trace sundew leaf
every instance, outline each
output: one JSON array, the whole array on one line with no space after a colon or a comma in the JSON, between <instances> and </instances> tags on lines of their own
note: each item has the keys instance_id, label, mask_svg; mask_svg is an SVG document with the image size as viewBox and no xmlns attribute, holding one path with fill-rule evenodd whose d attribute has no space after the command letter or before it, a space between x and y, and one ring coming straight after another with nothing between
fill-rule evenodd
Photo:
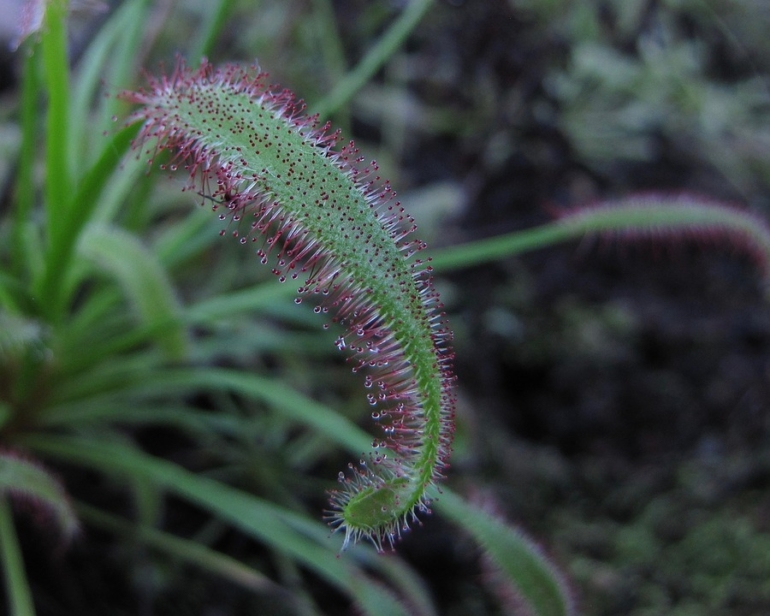
<instances>
[{"instance_id":1,"label":"sundew leaf","mask_svg":"<svg viewBox=\"0 0 770 616\"><path fill-rule=\"evenodd\" d=\"M317 126L317 118L303 115L304 105L289 92L265 84L265 75L256 69L230 65L217 69L205 62L195 71L180 63L173 75L150 80L148 89L122 95L140 106L131 119L143 123L138 144L151 159L163 149L174 153L168 169L183 167L192 177L192 189L207 197L222 221L230 220L231 234L243 244L253 244L263 265L270 263L281 281L296 280L299 285L297 303L309 297L318 313L332 312L332 320L344 329L336 345L352 352L356 371L364 370L368 399L386 432L381 446L378 440L369 461L340 474L341 488L332 494L330 524L345 532L344 548L365 537L381 550L385 540L392 544L418 511L428 511L427 488L441 477L448 463L454 416L452 356L447 343L452 334L446 325L427 262L414 256L425 244L413 238L414 222L397 201L390 185L379 177L376 162L365 163L352 141L336 151L339 134Z\"/></svg>"},{"instance_id":2,"label":"sundew leaf","mask_svg":"<svg viewBox=\"0 0 770 616\"><path fill-rule=\"evenodd\" d=\"M564 579L539 548L519 530L512 527L480 507L472 505L450 491L443 491L435 503L436 510L449 518L474 538L483 549L492 566L498 571L503 581L511 586L513 593L523 600L536 616L570 616L575 614L574 602Z\"/></svg>"},{"instance_id":3,"label":"sundew leaf","mask_svg":"<svg viewBox=\"0 0 770 616\"><path fill-rule=\"evenodd\" d=\"M625 241L643 239L655 241L680 241L686 239L693 239L707 244L720 241L751 257L759 268L767 286L770 280L770 226L765 218L754 212L701 195L686 193L673 194L659 193L642 193L573 208L562 213L556 222L562 228L576 236L595 234L601 234Z\"/></svg>"},{"instance_id":4,"label":"sundew leaf","mask_svg":"<svg viewBox=\"0 0 770 616\"><path fill-rule=\"evenodd\" d=\"M657 242L675 242L690 239L709 245L719 242L727 245L735 251L750 256L756 264L766 286L770 280L770 226L765 218L757 213L735 205L718 201L710 197L692 193L663 193L647 192L574 207L557 212L557 219L551 223L434 251L432 262L435 271L444 272L474 266L568 241L597 235L623 242L641 240Z\"/></svg>"}]
</instances>

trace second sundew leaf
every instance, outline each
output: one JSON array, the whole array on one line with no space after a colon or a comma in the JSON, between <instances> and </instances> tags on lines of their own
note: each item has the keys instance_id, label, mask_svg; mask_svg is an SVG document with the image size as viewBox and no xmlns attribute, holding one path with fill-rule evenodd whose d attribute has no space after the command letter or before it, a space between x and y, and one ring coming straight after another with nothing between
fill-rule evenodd
<instances>
[{"instance_id":1,"label":"second sundew leaf","mask_svg":"<svg viewBox=\"0 0 770 616\"><path fill-rule=\"evenodd\" d=\"M365 537L381 549L384 539L392 543L419 510L428 509L427 489L441 476L448 463L454 416L452 356L447 344L451 334L445 322L427 263L413 256L425 245L411 236L415 229L413 219L403 210L389 184L380 179L375 161L367 164L352 142L336 151L339 133L317 125L317 117L303 115L304 105L289 92L265 84L266 75L256 69L230 65L217 69L205 62L195 71L180 64L171 76L151 79L148 89L122 95L141 106L132 119L144 122L137 145L151 157L161 149L174 152L171 170L183 165L193 178L192 187L210 199L221 220L230 220L231 234L245 244L253 242L262 264L271 263L280 281L296 280L299 285L297 303L305 297L315 299L317 313L333 313L332 320L343 328L336 345L353 353L356 363L354 370L364 369L368 399L387 434L383 441L376 440L369 460L340 475L341 488L331 494L330 525L345 532L345 546Z\"/></svg>"}]
</instances>

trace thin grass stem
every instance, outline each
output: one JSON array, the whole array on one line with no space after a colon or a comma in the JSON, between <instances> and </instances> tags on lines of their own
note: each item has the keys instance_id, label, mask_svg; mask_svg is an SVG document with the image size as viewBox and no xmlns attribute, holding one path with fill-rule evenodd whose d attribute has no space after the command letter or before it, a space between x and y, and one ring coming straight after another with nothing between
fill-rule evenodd
<instances>
[{"instance_id":1,"label":"thin grass stem","mask_svg":"<svg viewBox=\"0 0 770 616\"><path fill-rule=\"evenodd\" d=\"M7 597L7 602L9 613L15 616L35 616L35 611L31 592L25 571L23 559L14 524L10 504L7 497L3 495L0 499L0 555L5 576Z\"/></svg>"},{"instance_id":2,"label":"thin grass stem","mask_svg":"<svg viewBox=\"0 0 770 616\"><path fill-rule=\"evenodd\" d=\"M26 229L30 223L32 210L34 203L34 179L33 172L37 151L36 145L38 121L37 110L39 86L39 78L35 56L30 53L25 56L22 75L21 100L19 110L22 138L19 156L15 199L16 201L12 234L12 270L18 277L28 273L27 251L25 239L27 236Z\"/></svg>"},{"instance_id":3,"label":"thin grass stem","mask_svg":"<svg viewBox=\"0 0 770 616\"><path fill-rule=\"evenodd\" d=\"M148 546L185 562L223 577L252 591L263 592L287 593L287 591L276 584L260 572L226 555L193 541L180 538L150 527L135 524L83 503L76 503L76 510L83 521L98 528L120 535L130 541L138 540Z\"/></svg>"},{"instance_id":4,"label":"thin grass stem","mask_svg":"<svg viewBox=\"0 0 770 616\"><path fill-rule=\"evenodd\" d=\"M396 50L400 47L433 5L435 0L413 0L391 26L355 67L334 88L328 95L314 106L312 112L317 113L323 118L327 117L344 105L363 87L367 84L372 77L390 58Z\"/></svg>"},{"instance_id":5,"label":"thin grass stem","mask_svg":"<svg viewBox=\"0 0 770 616\"><path fill-rule=\"evenodd\" d=\"M201 59L210 55L215 45L221 36L223 27L236 5L235 0L220 0L215 9L206 11L203 26L200 30L199 37L193 46L189 54L189 60L191 64L197 65Z\"/></svg>"},{"instance_id":6,"label":"thin grass stem","mask_svg":"<svg viewBox=\"0 0 770 616\"><path fill-rule=\"evenodd\" d=\"M584 232L564 226L557 222L552 222L535 228L519 231L432 251L431 256L431 264L436 272L446 272L483 264L503 258L538 249L580 236Z\"/></svg>"},{"instance_id":7,"label":"thin grass stem","mask_svg":"<svg viewBox=\"0 0 770 616\"><path fill-rule=\"evenodd\" d=\"M69 117L69 69L67 55L66 2L60 1L46 3L44 32L42 36L42 52L44 71L44 81L48 98L46 121L46 162L45 199L47 230L52 254L56 252L55 248L64 236L64 231L59 223L67 215L66 208L70 201L72 177L70 172L68 123Z\"/></svg>"},{"instance_id":8,"label":"thin grass stem","mask_svg":"<svg viewBox=\"0 0 770 616\"><path fill-rule=\"evenodd\" d=\"M39 295L48 315L61 315L67 299L64 295L64 281L70 265L76 244L81 232L98 202L98 198L107 181L129 147L138 130L137 126L129 126L116 134L104 149L101 156L80 182L78 189L74 196L70 195L68 212L55 222L61 234L60 240L50 246L46 267L39 288Z\"/></svg>"}]
</instances>

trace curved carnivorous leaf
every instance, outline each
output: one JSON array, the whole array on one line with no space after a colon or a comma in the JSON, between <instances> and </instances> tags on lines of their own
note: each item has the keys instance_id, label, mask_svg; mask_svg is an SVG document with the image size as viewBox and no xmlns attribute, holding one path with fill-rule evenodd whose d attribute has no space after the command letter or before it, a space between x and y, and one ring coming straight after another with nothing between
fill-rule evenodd
<instances>
[{"instance_id":1,"label":"curved carnivorous leaf","mask_svg":"<svg viewBox=\"0 0 770 616\"><path fill-rule=\"evenodd\" d=\"M370 459L340 475L341 488L331 494L330 525L345 531L345 545L367 537L381 550L384 538L392 544L418 510L428 510L427 490L446 468L453 428L452 355L447 345L450 337L428 263L414 256L425 244L413 238L414 221L394 198L392 187L380 179L376 162L366 163L352 141L337 151L338 133L317 125L317 117L303 115L304 105L288 91L266 85L264 72L231 64L219 70L205 62L195 71L180 62L172 76L151 79L147 89L123 94L126 99L141 105L132 120L144 122L137 144L152 158L160 149L174 152L170 170L183 166L193 178L193 187L210 200L222 221L230 219L231 234L245 244L254 243L261 263L271 263L280 281L298 280L298 304L306 297L317 303L316 313L333 312L333 321L343 328L336 345L352 352L357 364L353 371L363 370L374 417L382 421L386 437L376 441Z\"/></svg>"}]
</instances>

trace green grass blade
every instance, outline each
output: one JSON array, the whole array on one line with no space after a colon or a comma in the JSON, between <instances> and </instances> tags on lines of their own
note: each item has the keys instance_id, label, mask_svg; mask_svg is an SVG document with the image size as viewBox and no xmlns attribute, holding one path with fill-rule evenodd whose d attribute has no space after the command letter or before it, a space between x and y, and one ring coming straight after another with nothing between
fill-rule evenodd
<instances>
[{"instance_id":1,"label":"green grass blade","mask_svg":"<svg viewBox=\"0 0 770 616\"><path fill-rule=\"evenodd\" d=\"M412 616L436 616L436 609L429 591L426 587L424 580L412 568L401 566L399 561L395 559L383 558L383 554L375 554L367 551L361 553L359 557L363 564L381 571L382 575L391 581L392 585L400 589L410 608Z\"/></svg>"},{"instance_id":2,"label":"green grass blade","mask_svg":"<svg viewBox=\"0 0 770 616\"><path fill-rule=\"evenodd\" d=\"M335 553L340 543L330 539L323 543L312 537L295 529L290 522L300 516L292 512L214 480L196 475L176 465L147 455L135 449L118 444L61 436L37 435L23 438L24 444L42 454L126 477L141 477L153 482L170 493L194 503L249 535L284 553L313 570L324 579L356 600L367 614L374 616L399 616L407 613L391 594L365 576L352 560L336 558ZM327 532L320 523L314 523L319 532Z\"/></svg>"},{"instance_id":3,"label":"green grass blade","mask_svg":"<svg viewBox=\"0 0 770 616\"><path fill-rule=\"evenodd\" d=\"M343 79L346 69L346 64L344 48L337 25L331 0L312 0L312 17L316 30L325 67L331 78L337 81Z\"/></svg>"},{"instance_id":4,"label":"green grass blade","mask_svg":"<svg viewBox=\"0 0 770 616\"><path fill-rule=\"evenodd\" d=\"M148 173L144 161L136 157L128 156L121 161L120 171L112 175L106 183L98 202L89 219L89 223L112 224L120 218L121 225L133 230L145 227L144 222L138 225L133 223L131 219L142 218L154 198L150 198L156 176Z\"/></svg>"},{"instance_id":5,"label":"green grass blade","mask_svg":"<svg viewBox=\"0 0 770 616\"><path fill-rule=\"evenodd\" d=\"M181 309L166 272L149 249L143 246L136 237L117 228L91 225L82 237L77 251L99 268L109 274L120 286L131 303L141 322L148 326L157 320L167 323L167 327L157 333L156 341L170 359L181 359L186 353L187 345L186 332L179 318Z\"/></svg>"},{"instance_id":6,"label":"green grass blade","mask_svg":"<svg viewBox=\"0 0 770 616\"><path fill-rule=\"evenodd\" d=\"M130 147L140 127L135 125L124 127L115 134L109 142L105 144L99 158L83 177L72 200L72 216L66 229L69 236L76 236L89 220L109 179L118 168L124 156Z\"/></svg>"},{"instance_id":7,"label":"green grass blade","mask_svg":"<svg viewBox=\"0 0 770 616\"><path fill-rule=\"evenodd\" d=\"M203 57L208 57L221 34L222 29L233 10L236 6L235 0L220 0L215 9L206 11L205 16L205 22L200 30L199 35L189 54L188 60L192 66L198 65Z\"/></svg>"},{"instance_id":8,"label":"green grass blade","mask_svg":"<svg viewBox=\"0 0 770 616\"><path fill-rule=\"evenodd\" d=\"M107 281L100 285L95 283L90 286L91 293L86 296L78 306L78 310L68 321L66 327L57 331L56 339L58 355L57 373L62 382L68 382L73 379L87 381L91 378L89 371L108 367L114 372L115 367L128 360L124 371L132 371L137 366L133 358L139 354L143 355L148 367L157 365L159 358L149 346L164 336L168 330L181 328L177 315L170 315L163 319L156 318L149 323L139 323L118 286Z\"/></svg>"},{"instance_id":9,"label":"green grass blade","mask_svg":"<svg viewBox=\"0 0 770 616\"><path fill-rule=\"evenodd\" d=\"M30 264L27 257L29 251L25 239L29 236L25 231L31 223L31 215L35 198L34 167L38 149L37 144L39 121L38 112L39 78L36 57L31 53L27 53L23 65L19 111L22 137L16 180L15 205L11 244L12 271L18 276L30 274Z\"/></svg>"},{"instance_id":10,"label":"green grass blade","mask_svg":"<svg viewBox=\"0 0 770 616\"><path fill-rule=\"evenodd\" d=\"M14 314L25 313L31 304L29 298L27 288L14 277L0 270L0 310L4 310Z\"/></svg>"},{"instance_id":11,"label":"green grass blade","mask_svg":"<svg viewBox=\"0 0 770 616\"><path fill-rule=\"evenodd\" d=\"M212 212L201 209L194 209L182 220L162 231L154 244L155 251L160 261L168 268L172 268L198 255L222 241L219 231L213 223Z\"/></svg>"},{"instance_id":12,"label":"green grass blade","mask_svg":"<svg viewBox=\"0 0 770 616\"><path fill-rule=\"evenodd\" d=\"M47 230L52 248L57 246L62 239L63 230L60 223L67 215L66 209L70 202L72 181L68 124L69 118L69 68L68 64L66 18L67 9L66 2L50 2L45 4L44 26L41 35L45 85L48 98L48 106L46 118L46 156L45 199ZM51 258L56 251L52 249Z\"/></svg>"},{"instance_id":13,"label":"green grass blade","mask_svg":"<svg viewBox=\"0 0 770 616\"><path fill-rule=\"evenodd\" d=\"M563 605L566 610L569 605L569 601L553 572L552 568L528 540L506 525L466 503L443 486L437 505L438 509L465 527L483 547L490 550L493 558L502 558L502 566L516 582L527 587L524 595L545 611L538 612L540 616L563 614L569 614L569 611L559 611L552 606ZM285 386L233 371L207 370L188 375L192 382L200 382L206 379L221 386L227 385L233 391L265 400L294 418L321 431L332 441L354 453L358 453L366 448L371 437L350 421L321 404L307 398ZM162 381L173 385L175 378L167 374ZM514 555L512 561L506 554ZM500 544L494 545L499 536ZM469 528L469 523L474 524L473 529Z\"/></svg>"},{"instance_id":14,"label":"green grass blade","mask_svg":"<svg viewBox=\"0 0 770 616\"><path fill-rule=\"evenodd\" d=\"M318 113L322 118L330 115L350 100L356 92L366 85L379 68L383 66L393 54L403 43L433 5L434 0L415 0L409 2L401 14L352 71L345 76L324 99L318 102L313 108L312 113Z\"/></svg>"},{"instance_id":15,"label":"green grass blade","mask_svg":"<svg viewBox=\"0 0 770 616\"><path fill-rule=\"evenodd\" d=\"M201 368L171 369L146 375L137 388L145 393L158 392L192 391L210 389L228 391L264 401L286 416L307 426L328 437L331 441L342 445L357 455L370 449L372 439L369 434L332 409L299 393L288 385L279 381L229 369L205 367Z\"/></svg>"},{"instance_id":16,"label":"green grass blade","mask_svg":"<svg viewBox=\"0 0 770 616\"><path fill-rule=\"evenodd\" d=\"M77 139L72 140L70 156L72 160L82 161L84 168L91 164L94 153L92 146L94 142L93 137L97 135L92 114L92 101L96 98L102 74L115 40L120 31L120 22L113 16L104 24L91 41L80 60L73 78L72 103L70 114L70 126L73 135L78 135Z\"/></svg>"},{"instance_id":17,"label":"green grass blade","mask_svg":"<svg viewBox=\"0 0 770 616\"><path fill-rule=\"evenodd\" d=\"M344 78L348 68L343 45L331 0L312 0L312 20L318 41L325 71L327 82L333 84L340 83ZM345 134L351 134L350 106L342 105L328 113L334 113L335 125Z\"/></svg>"},{"instance_id":18,"label":"green grass blade","mask_svg":"<svg viewBox=\"0 0 770 616\"><path fill-rule=\"evenodd\" d=\"M7 595L8 613L17 616L35 616L35 611L30 588L27 579L20 547L15 530L10 506L7 498L0 496L0 554L5 575L5 584Z\"/></svg>"},{"instance_id":19,"label":"green grass blade","mask_svg":"<svg viewBox=\"0 0 770 616\"><path fill-rule=\"evenodd\" d=\"M108 69L110 88L131 87L139 73L140 63L146 52L142 47L146 42L144 38L148 30L147 25L152 22L150 11L155 3L150 0L132 0L124 3L115 12L114 18L118 19L120 23L120 35L117 39L115 47L110 55ZM104 104L100 119L104 124L99 125L98 133L108 129L113 117L123 117L129 106L115 96L111 96L103 100Z\"/></svg>"},{"instance_id":20,"label":"green grass blade","mask_svg":"<svg viewBox=\"0 0 770 616\"><path fill-rule=\"evenodd\" d=\"M224 554L218 552L202 544L186 539L143 525L138 525L85 504L77 503L76 508L84 522L110 532L120 535L126 540L133 542L138 541L154 549L165 553L179 560L196 566L222 577L251 591L276 593L283 595L285 600L292 600L284 589L260 572Z\"/></svg>"},{"instance_id":21,"label":"green grass blade","mask_svg":"<svg viewBox=\"0 0 770 616\"><path fill-rule=\"evenodd\" d=\"M112 395L125 400L150 400L158 396L185 395L208 390L229 392L266 403L287 418L307 426L356 455L370 449L372 436L333 409L302 394L283 382L229 369L209 367L178 368L170 369L149 362L143 355L131 361L127 359L116 365L104 366L90 373L81 381L70 381L60 385L57 400L52 401L49 412L40 420L52 425L65 425L79 417L104 418L111 413L107 410L100 411L89 404L88 398L100 396L95 403L109 404ZM90 409L77 410L78 400L84 400ZM68 417L69 409L74 413L72 420Z\"/></svg>"},{"instance_id":22,"label":"green grass blade","mask_svg":"<svg viewBox=\"0 0 770 616\"><path fill-rule=\"evenodd\" d=\"M84 170L92 163L94 154L100 153L98 145L104 131L111 129L112 116L116 114L114 96L101 99L98 95L103 79L107 81L106 88L114 94L120 88L132 85L125 80L134 75L135 71L116 72L114 66L118 61L120 40L130 37L135 30L142 30L144 18L136 1L129 1L121 4L103 25L90 42L79 62L73 81L71 119L71 130L73 135L78 137L72 141L72 160L79 160ZM94 113L93 104L95 100L100 101L99 109Z\"/></svg>"},{"instance_id":23,"label":"green grass blade","mask_svg":"<svg viewBox=\"0 0 770 616\"><path fill-rule=\"evenodd\" d=\"M102 191L112 172L116 169L139 129L139 126L131 126L119 131L105 147L100 157L81 181L68 209L67 216L63 215L55 221L63 236L57 244L51 246L47 255L45 270L38 286L41 303L46 314L51 315L60 315L66 301L63 283L70 268L75 245L81 231L89 219L97 204Z\"/></svg>"},{"instance_id":24,"label":"green grass blade","mask_svg":"<svg viewBox=\"0 0 770 616\"><path fill-rule=\"evenodd\" d=\"M484 547L519 588L524 596L537 607L539 615L552 615L569 614L567 601L549 565L529 541L504 524L463 501L443 486L435 506L439 512L445 514L463 527ZM353 423L321 404L306 398L285 385L258 377L227 370L206 368L168 371L157 373L157 379L150 378L142 383L141 389L174 392L178 388L189 389L197 387L223 389L266 401L288 416L317 429L332 441L355 453L366 450L371 437ZM316 529L312 532L327 533L326 529ZM293 525L303 524L294 520Z\"/></svg>"},{"instance_id":25,"label":"green grass blade","mask_svg":"<svg viewBox=\"0 0 770 616\"><path fill-rule=\"evenodd\" d=\"M219 319L229 317L239 313L259 311L289 297L292 293L296 294L296 289L270 281L250 288L216 296L199 302L185 310L187 320L191 323L202 323L213 322Z\"/></svg>"},{"instance_id":26,"label":"green grass blade","mask_svg":"<svg viewBox=\"0 0 770 616\"><path fill-rule=\"evenodd\" d=\"M475 241L456 246L430 251L431 264L437 273L446 272L482 264L541 248L583 235L583 232L568 228L558 222L554 222L533 228Z\"/></svg>"},{"instance_id":27,"label":"green grass blade","mask_svg":"<svg viewBox=\"0 0 770 616\"><path fill-rule=\"evenodd\" d=\"M170 426L179 431L189 433L202 440L208 435L222 434L229 437L236 437L243 433L243 419L228 413L217 413L186 406L153 402L138 402L130 400L115 400L113 396L98 397L78 403L73 403L49 408L38 424L47 427L84 426L90 424L112 422L128 426L153 424Z\"/></svg>"}]
</instances>

